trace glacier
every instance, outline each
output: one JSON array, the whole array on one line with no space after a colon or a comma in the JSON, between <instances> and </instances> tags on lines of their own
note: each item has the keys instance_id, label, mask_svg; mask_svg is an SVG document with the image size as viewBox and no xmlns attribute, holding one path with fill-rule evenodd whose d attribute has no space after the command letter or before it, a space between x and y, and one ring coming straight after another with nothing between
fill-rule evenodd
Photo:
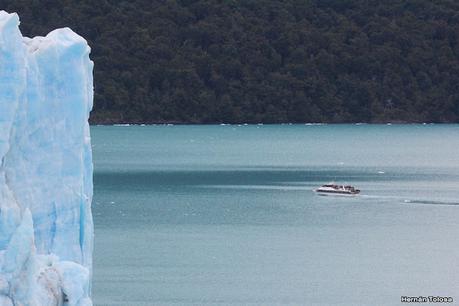
<instances>
[{"instance_id":1,"label":"glacier","mask_svg":"<svg viewBox=\"0 0 459 306\"><path fill-rule=\"evenodd\" d=\"M24 38L19 29L19 18L17 14L0 11L0 305L28 305L35 306L58 305L74 305L83 306L92 305L91 292L93 229L91 206L93 185L92 178L93 171L88 120L93 101L93 62L89 59L90 48L85 40L68 28L54 30L44 37Z\"/></svg>"}]
</instances>

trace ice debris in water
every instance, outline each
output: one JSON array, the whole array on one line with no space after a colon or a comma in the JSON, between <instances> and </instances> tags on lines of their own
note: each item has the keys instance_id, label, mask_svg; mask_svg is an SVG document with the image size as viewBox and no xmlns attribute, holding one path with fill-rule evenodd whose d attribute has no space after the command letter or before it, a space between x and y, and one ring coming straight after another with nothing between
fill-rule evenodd
<instances>
[{"instance_id":1,"label":"ice debris in water","mask_svg":"<svg viewBox=\"0 0 459 306\"><path fill-rule=\"evenodd\" d=\"M89 58L90 49L84 39L67 28L54 30L45 37L25 38L19 33L19 16L0 11L0 305L26 305L35 306L58 305L93 305L90 298L92 265L93 227L91 211L92 189L92 163L88 117L92 107L93 93L92 74L93 64Z\"/></svg>"}]
</instances>

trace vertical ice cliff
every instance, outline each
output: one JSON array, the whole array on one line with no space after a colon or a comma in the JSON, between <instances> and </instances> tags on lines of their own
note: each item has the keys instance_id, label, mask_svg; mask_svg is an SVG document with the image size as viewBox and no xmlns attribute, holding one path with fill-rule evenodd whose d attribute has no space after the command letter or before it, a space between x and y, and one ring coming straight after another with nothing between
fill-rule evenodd
<instances>
[{"instance_id":1,"label":"vertical ice cliff","mask_svg":"<svg viewBox=\"0 0 459 306\"><path fill-rule=\"evenodd\" d=\"M92 305L90 297L90 284L92 264L93 227L91 211L92 189L92 162L88 118L92 105L93 95L92 72L93 64L88 57L90 49L84 39L67 28L52 31L45 37L23 38L19 30L19 17L0 10L0 305L31 305L35 306L58 305Z\"/></svg>"}]
</instances>

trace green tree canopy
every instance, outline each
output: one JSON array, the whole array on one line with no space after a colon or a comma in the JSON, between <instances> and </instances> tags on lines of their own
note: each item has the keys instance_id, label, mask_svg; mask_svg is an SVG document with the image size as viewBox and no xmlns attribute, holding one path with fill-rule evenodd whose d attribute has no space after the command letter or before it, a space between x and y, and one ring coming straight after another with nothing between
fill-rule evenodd
<instances>
[{"instance_id":1,"label":"green tree canopy","mask_svg":"<svg viewBox=\"0 0 459 306\"><path fill-rule=\"evenodd\" d=\"M459 122L459 2L452 0L149 0L116 1L112 0L1 0L1 9L20 13L22 31L27 36L45 35L54 28L68 26L87 39L92 48L92 58L95 63L95 105L91 120L95 123L131 122L135 123L172 122L178 123L301 122Z\"/></svg>"}]
</instances>

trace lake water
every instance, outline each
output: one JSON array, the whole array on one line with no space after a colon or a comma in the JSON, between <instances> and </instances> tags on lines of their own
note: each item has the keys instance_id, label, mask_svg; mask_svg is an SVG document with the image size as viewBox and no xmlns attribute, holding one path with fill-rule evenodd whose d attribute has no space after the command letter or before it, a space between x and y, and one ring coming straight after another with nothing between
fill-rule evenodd
<instances>
[{"instance_id":1,"label":"lake water","mask_svg":"<svg viewBox=\"0 0 459 306\"><path fill-rule=\"evenodd\" d=\"M95 193L93 207L96 234L95 241L93 293L95 305L401 305L400 296L452 296L459 305L459 125L252 125L244 126L226 125L221 126L95 126L91 129L95 167ZM311 189L331 181L353 184L363 193L357 197L318 196Z\"/></svg>"}]
</instances>

